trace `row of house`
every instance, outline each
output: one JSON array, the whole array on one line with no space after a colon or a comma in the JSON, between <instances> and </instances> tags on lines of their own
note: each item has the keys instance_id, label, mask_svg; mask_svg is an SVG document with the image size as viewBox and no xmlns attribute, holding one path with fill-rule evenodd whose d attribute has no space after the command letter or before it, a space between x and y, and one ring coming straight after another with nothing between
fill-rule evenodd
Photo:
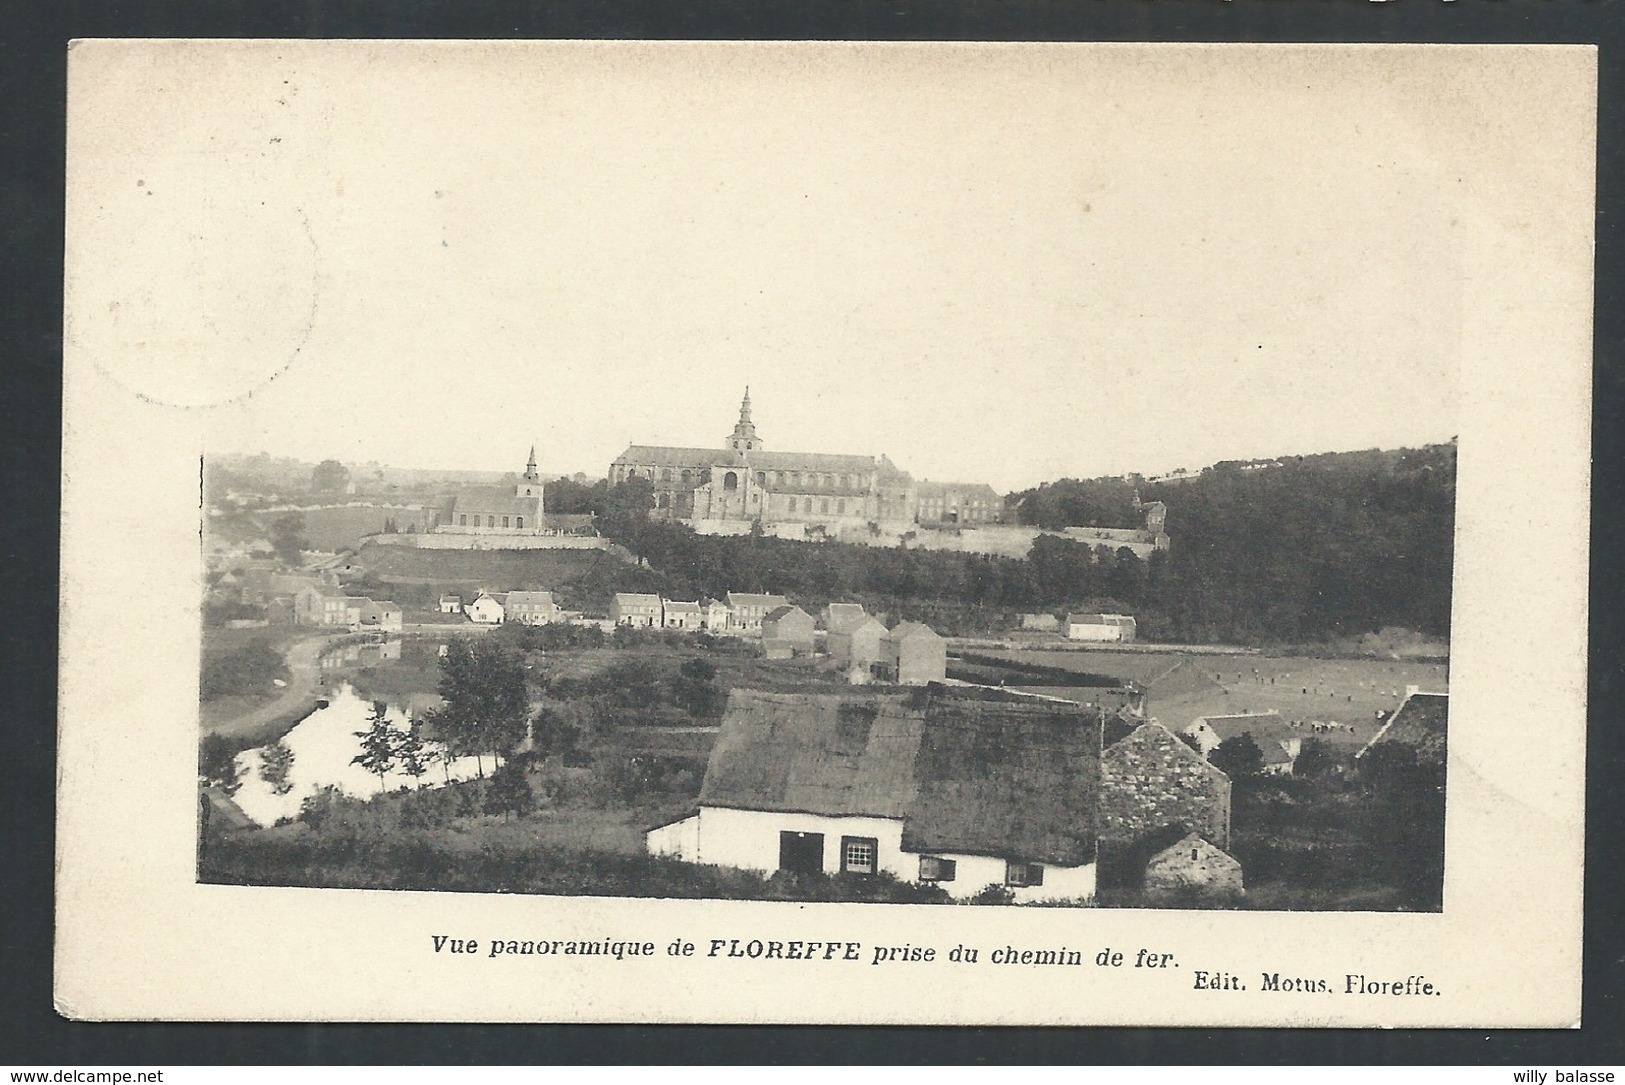
<instances>
[{"instance_id":1,"label":"row of house","mask_svg":"<svg viewBox=\"0 0 1625 1085\"><path fill-rule=\"evenodd\" d=\"M352 630L401 633L403 626L402 609L391 600L376 601L367 597L347 595L340 587L327 584L305 585L293 597L294 622L301 625Z\"/></svg>"},{"instance_id":2,"label":"row of house","mask_svg":"<svg viewBox=\"0 0 1625 1085\"><path fill-rule=\"evenodd\" d=\"M1228 777L1155 720L1118 720L1107 743L1108 716L1074 703L989 689L932 684L917 693L877 692L822 694L735 690L730 696L695 807L645 833L651 854L763 872L875 875L937 885L954 898L973 897L991 883L1006 887L1017 902L1093 898L1102 843L1129 849L1152 840L1158 847L1144 862L1148 890L1202 888L1224 894L1242 891L1240 865L1228 855L1231 786Z\"/></svg>"},{"instance_id":3,"label":"row of house","mask_svg":"<svg viewBox=\"0 0 1625 1085\"><path fill-rule=\"evenodd\" d=\"M516 590L503 593L479 592L474 599L465 604L459 594L441 594L437 606L441 613L464 614L472 621L479 624L500 624L511 622L529 625L542 625L561 620L564 614L550 591L526 591Z\"/></svg>"},{"instance_id":4,"label":"row of house","mask_svg":"<svg viewBox=\"0 0 1625 1085\"><path fill-rule=\"evenodd\" d=\"M614 624L638 628L663 628L740 635L761 633L766 615L789 605L783 595L771 594L728 592L723 600L705 599L694 601L665 600L661 595L649 593L616 593L611 603L610 618Z\"/></svg>"}]
</instances>

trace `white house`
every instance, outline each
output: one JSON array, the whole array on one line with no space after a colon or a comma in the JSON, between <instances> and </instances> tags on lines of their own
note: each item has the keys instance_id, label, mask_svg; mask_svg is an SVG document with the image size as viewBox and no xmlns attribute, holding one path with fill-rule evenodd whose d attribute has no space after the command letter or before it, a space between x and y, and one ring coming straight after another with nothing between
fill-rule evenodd
<instances>
[{"instance_id":1,"label":"white house","mask_svg":"<svg viewBox=\"0 0 1625 1085\"><path fill-rule=\"evenodd\" d=\"M462 612L463 608L461 597L455 594L443 594L439 599L438 605L440 613L454 614Z\"/></svg>"},{"instance_id":2,"label":"white house","mask_svg":"<svg viewBox=\"0 0 1625 1085\"><path fill-rule=\"evenodd\" d=\"M475 600L467 605L465 612L473 622L483 624L499 624L504 621L505 609L502 599L482 591Z\"/></svg>"},{"instance_id":3,"label":"white house","mask_svg":"<svg viewBox=\"0 0 1625 1085\"><path fill-rule=\"evenodd\" d=\"M1077 613L1068 615L1066 632L1068 639L1099 642L1132 642L1136 639L1137 625L1135 618L1129 615L1098 613Z\"/></svg>"},{"instance_id":4,"label":"white house","mask_svg":"<svg viewBox=\"0 0 1625 1085\"><path fill-rule=\"evenodd\" d=\"M703 617L703 627L708 633L721 634L727 632L730 624L730 611L726 603L720 600L709 599L701 601Z\"/></svg>"},{"instance_id":5,"label":"white house","mask_svg":"<svg viewBox=\"0 0 1625 1085\"><path fill-rule=\"evenodd\" d=\"M702 630L705 626L703 609L697 601L690 602L663 600L663 628L690 631Z\"/></svg>"},{"instance_id":6,"label":"white house","mask_svg":"<svg viewBox=\"0 0 1625 1085\"><path fill-rule=\"evenodd\" d=\"M1016 901L1092 898L1095 890L1101 732L1100 715L1071 704L934 685L921 693L791 694L736 690L730 696L695 811L648 830L645 843L651 854L757 871L892 876L905 881L935 883L957 899L973 896L992 883L1009 887Z\"/></svg>"}]
</instances>

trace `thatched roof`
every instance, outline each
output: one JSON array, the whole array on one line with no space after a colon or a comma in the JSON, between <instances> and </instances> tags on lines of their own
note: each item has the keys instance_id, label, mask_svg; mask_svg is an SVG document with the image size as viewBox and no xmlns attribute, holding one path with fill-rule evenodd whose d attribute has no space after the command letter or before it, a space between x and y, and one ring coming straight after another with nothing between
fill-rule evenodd
<instances>
[{"instance_id":1,"label":"thatched roof","mask_svg":"<svg viewBox=\"0 0 1625 1085\"><path fill-rule=\"evenodd\" d=\"M834 816L855 815L903 819L903 847L908 851L979 854L1071 865L1092 861L1095 840L1100 741L1100 714L1069 703L1037 701L934 686L915 693L783 694L736 689L730 697L699 800L701 805Z\"/></svg>"}]
</instances>

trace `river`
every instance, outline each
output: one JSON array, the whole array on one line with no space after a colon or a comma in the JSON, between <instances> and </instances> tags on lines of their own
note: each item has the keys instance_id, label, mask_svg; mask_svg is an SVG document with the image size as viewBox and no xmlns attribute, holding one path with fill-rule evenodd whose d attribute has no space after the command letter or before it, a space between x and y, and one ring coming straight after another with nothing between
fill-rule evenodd
<instances>
[{"instance_id":1,"label":"river","mask_svg":"<svg viewBox=\"0 0 1625 1085\"><path fill-rule=\"evenodd\" d=\"M318 709L287 733L282 740L295 756L287 778L292 788L279 796L261 776L263 747L246 750L237 756L240 786L233 799L248 817L263 827L273 824L280 818L297 816L304 799L327 786L334 786L354 797L365 798L404 786L438 786L450 780L473 779L479 767L474 756L456 759L444 767L436 761L419 781L395 768L380 777L352 761L362 748L357 733L368 730L374 703L359 696L347 682L328 694L328 707ZM385 715L392 726L404 732L409 725L406 710L390 704ZM431 758L439 751L439 743L426 743L425 755Z\"/></svg>"}]
</instances>

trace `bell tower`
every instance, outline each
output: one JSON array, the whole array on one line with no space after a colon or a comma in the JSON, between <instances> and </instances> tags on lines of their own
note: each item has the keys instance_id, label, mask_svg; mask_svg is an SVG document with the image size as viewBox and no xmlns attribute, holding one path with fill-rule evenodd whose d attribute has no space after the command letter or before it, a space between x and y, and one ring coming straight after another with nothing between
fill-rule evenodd
<instances>
[{"instance_id":1,"label":"bell tower","mask_svg":"<svg viewBox=\"0 0 1625 1085\"><path fill-rule=\"evenodd\" d=\"M762 445L751 419L751 406L748 385L741 404L739 420L727 442L729 449L746 452L760 449Z\"/></svg>"},{"instance_id":2,"label":"bell tower","mask_svg":"<svg viewBox=\"0 0 1625 1085\"><path fill-rule=\"evenodd\" d=\"M538 472L534 446L532 445L524 474L516 485L516 497L541 499L543 490L541 480Z\"/></svg>"}]
</instances>

